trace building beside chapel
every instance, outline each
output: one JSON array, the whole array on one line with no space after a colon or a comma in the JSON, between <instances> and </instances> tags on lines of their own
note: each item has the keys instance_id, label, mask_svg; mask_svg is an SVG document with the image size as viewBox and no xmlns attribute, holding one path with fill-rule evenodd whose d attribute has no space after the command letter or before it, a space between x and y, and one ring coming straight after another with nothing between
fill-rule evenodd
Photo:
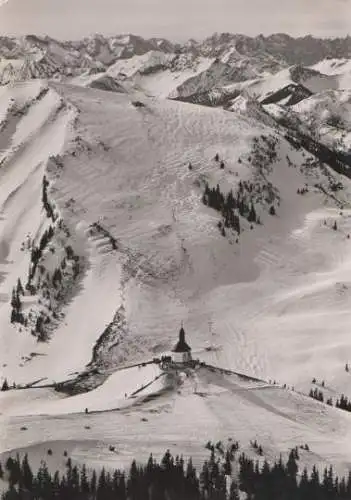
<instances>
[{"instance_id":1,"label":"building beside chapel","mask_svg":"<svg viewBox=\"0 0 351 500\"><path fill-rule=\"evenodd\" d=\"M186 343L185 338L185 332L183 326L182 326L179 332L179 339L177 343L174 347L172 351L172 361L175 363L187 363L191 361L192 359L191 351L191 347Z\"/></svg>"}]
</instances>

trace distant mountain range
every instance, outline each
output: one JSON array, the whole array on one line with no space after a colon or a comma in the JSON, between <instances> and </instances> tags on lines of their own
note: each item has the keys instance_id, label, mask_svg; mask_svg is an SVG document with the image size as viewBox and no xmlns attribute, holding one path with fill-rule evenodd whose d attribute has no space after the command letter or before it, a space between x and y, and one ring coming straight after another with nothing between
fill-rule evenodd
<instances>
[{"instance_id":1,"label":"distant mountain range","mask_svg":"<svg viewBox=\"0 0 351 500\"><path fill-rule=\"evenodd\" d=\"M121 59L128 59L134 56L141 56L151 51L177 56L186 55L193 61L201 57L218 59L217 64L223 63L222 72L228 71L228 65L234 72L241 73L236 78L245 79L263 71L274 71L286 66L295 65L312 65L323 59L330 58L351 58L351 37L328 39L315 38L311 36L293 38L285 34L276 34L266 37L261 35L254 38L239 34L222 33L214 35L202 41L190 40L183 44L175 44L163 38L146 39L133 35L119 35L107 37L99 34L76 41L61 41L48 37L42 37L31 35L16 38L12 37L0 37L1 79L3 83L14 74L20 74L21 78L36 77L49 77L61 75L76 75L87 69L106 69Z\"/></svg>"}]
</instances>

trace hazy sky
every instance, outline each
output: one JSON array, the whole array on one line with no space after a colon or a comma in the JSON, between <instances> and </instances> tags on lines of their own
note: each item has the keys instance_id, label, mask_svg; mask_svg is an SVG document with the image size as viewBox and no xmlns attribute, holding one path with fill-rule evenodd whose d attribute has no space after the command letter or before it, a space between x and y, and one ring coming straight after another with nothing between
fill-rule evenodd
<instances>
[{"instance_id":1,"label":"hazy sky","mask_svg":"<svg viewBox=\"0 0 351 500\"><path fill-rule=\"evenodd\" d=\"M0 34L48 34L57 38L74 39L97 32L106 34L133 33L145 36L162 36L177 40L183 40L190 37L201 38L216 32L237 32L251 35L284 32L294 35L314 34L320 36L342 36L351 33L351 0L0 0Z\"/></svg>"}]
</instances>

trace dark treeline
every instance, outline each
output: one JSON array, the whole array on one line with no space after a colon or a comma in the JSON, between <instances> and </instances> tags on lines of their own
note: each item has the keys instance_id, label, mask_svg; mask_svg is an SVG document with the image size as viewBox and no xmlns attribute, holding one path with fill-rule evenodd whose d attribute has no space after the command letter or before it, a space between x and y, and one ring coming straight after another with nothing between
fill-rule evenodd
<instances>
[{"instance_id":1,"label":"dark treeline","mask_svg":"<svg viewBox=\"0 0 351 500\"><path fill-rule=\"evenodd\" d=\"M203 465L199 475L195 469L190 458L186 464L181 456L173 457L168 450L158 464L151 455L146 464L142 466L133 461L128 474L118 470L111 472L104 469L98 474L94 471L88 471L84 465L79 470L68 457L64 474L57 472L52 475L43 461L37 473L32 472L27 455L21 460L18 455L14 458L8 458L4 470L0 465L0 476L9 482L8 491L2 494L2 500L239 500L241 492L245 492L247 500L322 500L351 499L351 472L348 479L339 480L335 475L332 468L326 469L320 478L315 466L310 476L305 468L298 479L298 466L299 456L297 448L291 450L288 460L285 464L282 459L272 465L266 461L260 462L249 458L243 453L238 456L238 447L232 447L222 454L219 460L213 450L209 459Z\"/></svg>"},{"instance_id":2,"label":"dark treeline","mask_svg":"<svg viewBox=\"0 0 351 500\"><path fill-rule=\"evenodd\" d=\"M342 394L340 398L336 400L335 405L336 408L346 411L351 412L351 400L347 399L349 398L343 394ZM322 391L315 388L316 389L311 389L309 393L309 396L321 402L325 402L324 396ZM332 398L327 398L326 402L329 406L333 406L333 403Z\"/></svg>"},{"instance_id":3,"label":"dark treeline","mask_svg":"<svg viewBox=\"0 0 351 500\"><path fill-rule=\"evenodd\" d=\"M351 163L351 155L345 153L332 150L323 144L312 139L311 137L304 134L295 128L293 134L286 132L285 137L291 145L297 149L304 148L324 163L331 167L336 172L349 178L351 177L350 169ZM292 123L285 124L284 120L277 120L281 125L291 127Z\"/></svg>"},{"instance_id":4,"label":"dark treeline","mask_svg":"<svg viewBox=\"0 0 351 500\"><path fill-rule=\"evenodd\" d=\"M205 191L202 198L204 204L220 212L223 218L223 225L221 227L234 229L239 235L241 231L239 215L247 219L251 223L260 223L260 220L256 213L256 211L252 200L248 199L247 193L251 194L254 188L253 184L239 181L238 191L234 194L231 189L226 195L221 192L218 183L215 188L210 188L208 184L205 185Z\"/></svg>"},{"instance_id":5,"label":"dark treeline","mask_svg":"<svg viewBox=\"0 0 351 500\"><path fill-rule=\"evenodd\" d=\"M347 397L342 394L339 401L339 399L338 398L335 404L336 407L338 408L346 411L351 412L351 402Z\"/></svg>"}]
</instances>

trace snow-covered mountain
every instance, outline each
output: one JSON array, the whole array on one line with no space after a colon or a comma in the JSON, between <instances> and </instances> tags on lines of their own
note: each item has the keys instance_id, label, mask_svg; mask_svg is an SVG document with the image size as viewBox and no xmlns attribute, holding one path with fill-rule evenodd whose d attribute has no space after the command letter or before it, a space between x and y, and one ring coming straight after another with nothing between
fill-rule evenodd
<instances>
[{"instance_id":1,"label":"snow-covered mountain","mask_svg":"<svg viewBox=\"0 0 351 500\"><path fill-rule=\"evenodd\" d=\"M67 445L78 462L83 457L91 465L129 460L132 451L141 458L153 448L161 454L167 446L203 459L207 439L228 439L232 434L245 443L259 436L269 460L307 441L313 450L303 456L305 465L322 465L331 460L344 472L350 461L346 439L351 433L349 414L309 398L308 391L317 385L333 403L342 393L351 396L346 364L350 362L350 259L351 207L350 40L291 39L283 34L253 39L239 35L216 35L202 42L190 41L182 46L157 39L147 40L129 35L106 38L98 35L79 42L58 42L48 38L0 39L1 67L0 116L0 377L17 387L0 393L1 451L15 449L41 451L49 439L58 450ZM171 350L183 321L196 364L179 372L166 369L156 360ZM105 449L110 440L121 443L121 456L110 456ZM83 416L86 407L93 413Z\"/></svg>"},{"instance_id":2,"label":"snow-covered mountain","mask_svg":"<svg viewBox=\"0 0 351 500\"><path fill-rule=\"evenodd\" d=\"M106 69L118 62L116 69L123 67L122 60L130 60L126 67L131 71L138 71L138 65L142 73L148 68L149 73L158 72L162 69L169 69L173 72L187 68L195 70L201 60L206 59L216 64L213 69L214 77L228 78L232 81L241 81L266 73L275 73L281 69L292 65L309 66L326 59L330 60L343 58L347 61L351 56L351 38L326 40L308 37L294 39L286 35L259 36L252 38L243 35L217 34L199 42L192 40L182 45L172 43L164 39L146 39L133 35L123 35L107 37L96 35L74 42L56 40L49 37L40 37L32 35L19 38L7 37L0 37L1 81L6 84L8 73L12 69L12 78L23 79L30 77L45 77L77 75L88 69ZM120 72L128 73L128 69Z\"/></svg>"}]
</instances>

